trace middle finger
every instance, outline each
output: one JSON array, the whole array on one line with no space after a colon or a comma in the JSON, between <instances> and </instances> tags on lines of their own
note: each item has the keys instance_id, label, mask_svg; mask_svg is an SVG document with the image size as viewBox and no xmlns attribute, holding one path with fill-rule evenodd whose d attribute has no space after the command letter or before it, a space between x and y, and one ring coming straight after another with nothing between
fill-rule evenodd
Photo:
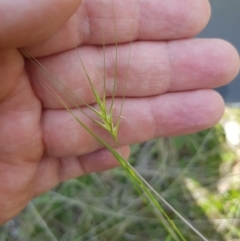
<instances>
[{"instance_id":1,"label":"middle finger","mask_svg":"<svg viewBox=\"0 0 240 241\"><path fill-rule=\"evenodd\" d=\"M215 88L225 84L232 80L237 75L239 68L239 56L235 49L228 43L224 41L215 39L211 40L207 39L190 39L188 40L182 40L166 42L139 42L133 43L131 52L129 58L129 45L123 44L118 47L118 55L116 63L116 55L115 46L106 47L106 51L99 47L87 46L89 47L83 47L55 55L39 59L42 65L52 73L56 77L50 76L46 76L46 71L39 67L37 68L29 62L27 68L36 93L41 100L45 108L62 108L61 104L46 90L45 85L51 85L51 82L59 81L66 87L74 92L80 99L89 104L94 103L95 99L89 84L86 74L79 58L79 55L95 88L103 97L104 87L104 77L106 82L106 95L111 97L115 78L115 71L117 85L116 96L139 97L149 96L162 94L168 92L182 91L205 88ZM55 90L62 89L66 94L66 91L58 82L54 87ZM73 107L73 104L65 98L69 106ZM81 100L76 100L78 105L82 105ZM106 60L104 63L104 55Z\"/></svg>"}]
</instances>

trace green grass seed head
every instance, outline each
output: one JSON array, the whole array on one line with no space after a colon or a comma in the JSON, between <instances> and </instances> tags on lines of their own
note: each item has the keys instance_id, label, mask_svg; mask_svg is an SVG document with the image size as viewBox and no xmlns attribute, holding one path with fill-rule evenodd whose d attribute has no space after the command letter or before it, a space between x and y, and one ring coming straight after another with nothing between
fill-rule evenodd
<instances>
[{"instance_id":1,"label":"green grass seed head","mask_svg":"<svg viewBox=\"0 0 240 241\"><path fill-rule=\"evenodd\" d=\"M158 193L151 187L120 153L117 152L110 144L105 141L92 130L83 122L78 117L67 104L55 91L51 89L50 92L86 131L102 144L102 146L109 150L121 165L127 175L132 181L133 185L137 187L137 190L141 190L140 195L143 195L145 200L152 206L154 212L161 224L167 231L174 241L186 241L182 233L168 215L160 203L161 202L177 215L183 222L199 236L202 240L207 241L207 239L199 232L185 219ZM92 91L97 107L94 108L81 100L81 97L77 96L70 90L66 88L63 92L64 96L73 103L74 107L82 111L75 101L70 99L76 98L86 105L90 109L96 114L96 118L89 118L110 134L117 143L118 141L118 133L125 94L125 89L122 98L121 108L117 119L114 123L113 113L114 105L114 101L116 93L117 85L118 49L116 23L115 26L115 34L116 44L115 42L116 51L115 58L114 83L112 93L112 98L110 108L107 107L106 102L106 72L105 49L106 47L103 41L104 63L104 72L103 83L104 89L103 97L101 97L95 88L93 83L84 65L84 63L78 51L77 52L82 67L84 71ZM59 86L64 87L58 80L51 78L51 85L52 83L54 88ZM132 40L131 38L128 60L128 69L129 69L132 44ZM37 66L42 68L41 64L33 58L30 60ZM113 7L114 9L114 1L112 1ZM126 90L126 83L125 88Z\"/></svg>"}]
</instances>

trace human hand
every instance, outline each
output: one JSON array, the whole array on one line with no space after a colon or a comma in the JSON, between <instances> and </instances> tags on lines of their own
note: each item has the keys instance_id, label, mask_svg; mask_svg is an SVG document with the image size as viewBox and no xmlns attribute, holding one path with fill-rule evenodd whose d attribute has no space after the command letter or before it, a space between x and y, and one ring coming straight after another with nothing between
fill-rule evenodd
<instances>
[{"instance_id":1,"label":"human hand","mask_svg":"<svg viewBox=\"0 0 240 241\"><path fill-rule=\"evenodd\" d=\"M123 61L128 55L129 45L120 43L129 42L132 35L135 41L132 46L124 109L122 115L127 117L120 122L119 134L120 152L127 157L129 152L127 145L157 137L179 135L196 132L214 125L222 115L224 107L221 97L210 89L226 84L235 77L239 69L239 58L235 49L223 40L200 39L189 39L200 31L207 23L210 13L209 4L207 0L196 1L186 0L182 1L172 0L166 1L148 0L137 3L133 0L112 1L116 4L114 15L111 1L85 1L79 8L80 0L62 1L55 0L38 2L20 1L6 1L0 2L0 8L5 14L0 14L0 74L1 78L0 101L0 223L4 223L19 213L32 198L45 192L62 181L88 173L100 171L114 167L117 163L109 152L101 147L99 143L80 127L67 111L38 83L47 83L41 69L24 60L17 48L22 48L40 61L48 69L56 74L67 87L77 90L77 94L88 103L95 103L79 61L76 61L76 45L92 75L95 86L101 93L102 87L102 74L104 70L102 44L103 29L101 23L105 19L105 43L114 45L115 39L114 27L116 23L119 58L118 65L118 85L115 105L118 110L123 93L125 81L123 77L128 67L127 61ZM115 56L114 46L106 46L106 78L108 95L111 95ZM132 17L136 5L135 28L131 29ZM89 121L89 125L93 127L93 123ZM96 132L101 131L95 126ZM112 21L113 16L118 20Z\"/></svg>"}]
</instances>

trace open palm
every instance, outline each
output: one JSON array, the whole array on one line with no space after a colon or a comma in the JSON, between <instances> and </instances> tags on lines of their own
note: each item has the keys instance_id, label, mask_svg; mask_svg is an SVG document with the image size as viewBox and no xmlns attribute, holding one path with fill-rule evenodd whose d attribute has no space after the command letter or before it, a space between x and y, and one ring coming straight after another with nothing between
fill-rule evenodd
<instances>
[{"instance_id":1,"label":"open palm","mask_svg":"<svg viewBox=\"0 0 240 241\"><path fill-rule=\"evenodd\" d=\"M129 153L128 144L144 141L157 137L179 135L196 132L214 125L222 115L224 105L220 96L210 89L226 84L235 77L239 69L239 60L237 52L231 45L221 40L199 39L189 39L200 31L207 23L210 13L208 1L174 0L167 1L147 0L140 1L130 0L117 1L113 0L105 1L94 0L84 1L80 6L80 0L62 1L57 0L34 2L14 0L10 2L6 0L0 3L0 8L7 14L0 14L0 73L1 79L0 86L0 223L4 223L19 213L32 198L50 189L62 181L91 172L101 171L116 166L116 162L109 152L102 148L100 144L83 129L76 122L43 86L48 80L43 76L41 68L37 68L29 61L25 60L18 49L20 48L38 59L45 67L56 75L69 88L74 90L87 103L94 104L94 99L76 54L76 45L87 69L91 71L92 80L98 91L102 93L103 73L106 72L107 95L111 97L114 75L115 53L114 45L116 37L118 44L118 62L117 69L118 75L115 108L119 109L126 79L126 72L129 67L125 101L122 115L128 117L121 121L119 132L120 152L127 157ZM103 132L83 115L82 117L97 132ZM130 62L128 65L129 42L133 36L133 41ZM102 51L103 34L107 52ZM90 111L86 107L82 107L86 112ZM106 60L104 64L104 53Z\"/></svg>"}]
</instances>

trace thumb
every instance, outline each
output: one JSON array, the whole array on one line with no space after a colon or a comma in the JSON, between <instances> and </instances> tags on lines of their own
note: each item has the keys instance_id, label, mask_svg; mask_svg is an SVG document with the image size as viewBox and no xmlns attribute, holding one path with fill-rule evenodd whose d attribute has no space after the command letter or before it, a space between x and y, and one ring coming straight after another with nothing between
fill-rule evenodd
<instances>
[{"instance_id":1,"label":"thumb","mask_svg":"<svg viewBox=\"0 0 240 241\"><path fill-rule=\"evenodd\" d=\"M23 47L34 44L44 40L50 36L58 30L71 16L75 12L79 6L82 0L43 0L39 1L25 0L2 0L0 3L0 48L16 48Z\"/></svg>"}]
</instances>

